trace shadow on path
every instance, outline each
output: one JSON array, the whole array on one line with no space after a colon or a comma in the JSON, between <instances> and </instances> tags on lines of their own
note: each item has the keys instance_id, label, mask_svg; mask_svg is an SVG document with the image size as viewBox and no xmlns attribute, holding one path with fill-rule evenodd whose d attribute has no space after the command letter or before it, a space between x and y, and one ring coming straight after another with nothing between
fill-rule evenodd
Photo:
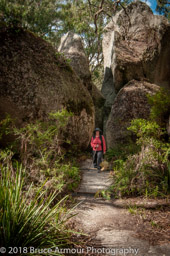
<instances>
[{"instance_id":1,"label":"shadow on path","mask_svg":"<svg viewBox=\"0 0 170 256\"><path fill-rule=\"evenodd\" d=\"M132 256L130 255L147 256L166 256L170 255L170 244L166 244L154 246L151 246L148 241L142 240L136 237L137 229L142 228L137 226L132 216L126 208L127 206L122 203L121 200L107 200L100 198L95 198L94 194L100 190L103 190L108 188L112 182L111 178L109 176L109 172L105 172L97 173L97 170L92 169L92 161L89 159L82 163L81 167L82 175L82 180L79 188L76 194L74 194L75 197L80 204L78 206L75 211L76 215L73 220L79 230L81 230L87 234L94 236L94 248L93 252L89 250L89 255L125 255ZM101 251L95 251L95 248L99 248L100 247Z\"/></svg>"}]
</instances>

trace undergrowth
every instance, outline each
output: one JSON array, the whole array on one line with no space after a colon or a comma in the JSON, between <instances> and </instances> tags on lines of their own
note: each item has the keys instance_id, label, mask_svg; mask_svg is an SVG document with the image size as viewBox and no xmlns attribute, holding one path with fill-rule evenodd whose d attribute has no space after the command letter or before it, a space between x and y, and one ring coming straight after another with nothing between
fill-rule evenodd
<instances>
[{"instance_id":1,"label":"undergrowth","mask_svg":"<svg viewBox=\"0 0 170 256\"><path fill-rule=\"evenodd\" d=\"M130 196L161 197L166 197L170 191L170 151L169 142L165 126L170 99L167 93L161 89L155 96L149 96L149 102L152 104L150 120L140 119L135 119L131 121L131 126L127 129L132 132L137 138L135 143L130 143L127 145L119 145L107 152L107 158L112 164L112 170L111 174L113 177L113 183L108 192L114 194L115 197Z\"/></svg>"},{"instance_id":2,"label":"undergrowth","mask_svg":"<svg viewBox=\"0 0 170 256\"><path fill-rule=\"evenodd\" d=\"M0 246L22 248L23 252L18 255L25 255L27 249L27 255L31 255L28 248L32 247L41 249L44 248L49 248L53 249L57 247L62 247L71 244L71 231L67 229L66 222L71 216L71 212L64 212L63 203L67 200L67 196L63 198L56 204L52 204L57 195L57 191L50 193L48 197L44 197L45 193L43 189L44 184L39 188L33 199L28 199L32 189L32 184L28 187L27 191L24 191L24 177L25 171L21 165L19 165L13 174L9 168L1 167L0 186L0 205L1 209L0 214ZM58 255L56 252L54 255Z\"/></svg>"},{"instance_id":3,"label":"undergrowth","mask_svg":"<svg viewBox=\"0 0 170 256\"><path fill-rule=\"evenodd\" d=\"M79 170L72 156L65 158L66 154L62 146L63 143L70 145L70 141L65 138L62 133L65 128L72 113L67 112L66 109L55 113L50 113L48 121L42 121L38 120L33 123L29 123L21 128L16 127L13 120L8 116L0 123L1 124L0 135L12 133L16 138L15 143L13 143L4 149L0 149L0 160L3 165L13 168L13 163L16 159L22 164L26 171L26 180L27 184L34 183L38 188L47 178L46 188L47 192L57 189L59 193L64 191L67 193L74 190L78 185L80 178Z\"/></svg>"},{"instance_id":4,"label":"undergrowth","mask_svg":"<svg viewBox=\"0 0 170 256\"><path fill-rule=\"evenodd\" d=\"M70 214L66 207L68 195L75 190L79 183L80 179L80 174L77 166L70 155L66 162L64 158L66 154L62 147L64 142L71 146L69 141L63 136L63 132L67 124L69 119L72 114L64 110L53 113L50 113L47 121L42 121L38 120L33 123L27 124L21 128L16 127L15 121L8 116L0 122L0 139L9 134L16 137L15 143L9 144L6 148L0 149L0 217L0 245L6 247L26 247L33 246L36 248L50 248L66 246L71 246L71 230L67 230L65 223L69 218Z\"/></svg>"}]
</instances>

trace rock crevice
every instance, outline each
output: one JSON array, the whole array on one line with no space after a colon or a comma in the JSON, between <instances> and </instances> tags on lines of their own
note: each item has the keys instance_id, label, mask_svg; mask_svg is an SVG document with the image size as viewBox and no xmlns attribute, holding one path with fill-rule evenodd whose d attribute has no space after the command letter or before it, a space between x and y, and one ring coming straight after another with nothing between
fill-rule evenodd
<instances>
[{"instance_id":1,"label":"rock crevice","mask_svg":"<svg viewBox=\"0 0 170 256\"><path fill-rule=\"evenodd\" d=\"M170 75L169 71L170 63L170 25L168 21L165 17L156 15L153 14L149 6L143 2L137 1L137 2L129 4L126 9L123 9L116 14L105 28L104 32L103 43L104 67L104 79L102 87L102 92L106 99L105 108L106 112L104 128L106 135L109 147L113 147L117 137L118 138L123 141L127 136L127 130L126 132L127 123L123 122L121 125L121 135L115 124L115 115L119 116L122 108L124 109L124 117L127 121L127 116L129 116L128 124L132 118L147 118L149 114L149 108L146 100L145 87L149 83L152 88L154 83L156 88L159 86L170 88ZM129 101L127 104L121 102L119 91L123 88L121 95L124 93ZM146 105L138 104L136 103L141 102L141 97L136 94L142 89L143 101ZM136 84L134 90L127 94L127 87L133 84ZM128 113L130 105L132 108L132 116L130 117ZM111 140L111 133L116 138ZM143 82L143 89L140 87ZM135 99L134 97L133 93L136 93ZM134 101L132 107L132 97ZM142 109L146 110L147 107L148 111L143 111ZM126 104L122 106L121 104Z\"/></svg>"},{"instance_id":2,"label":"rock crevice","mask_svg":"<svg viewBox=\"0 0 170 256\"><path fill-rule=\"evenodd\" d=\"M58 49L65 57L66 58L70 59L70 63L73 69L77 75L81 80L84 86L89 92L92 98L95 108L95 125L96 127L100 127L102 130L103 124L103 108L105 101L105 99L102 94L93 83L91 79L91 74L90 72L88 59L85 53L85 52L82 41L80 36L72 32L69 32L61 38L61 41Z\"/></svg>"}]
</instances>

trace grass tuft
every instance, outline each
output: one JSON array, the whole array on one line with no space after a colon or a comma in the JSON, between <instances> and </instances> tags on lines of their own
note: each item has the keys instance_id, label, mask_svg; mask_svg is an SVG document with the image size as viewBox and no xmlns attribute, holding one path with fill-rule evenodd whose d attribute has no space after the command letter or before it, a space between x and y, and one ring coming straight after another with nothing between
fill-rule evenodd
<instances>
[{"instance_id":1,"label":"grass tuft","mask_svg":"<svg viewBox=\"0 0 170 256\"><path fill-rule=\"evenodd\" d=\"M62 204L67 198L67 196L54 205L53 202L56 196L56 192L50 194L47 198L44 197L43 184L32 200L28 200L32 186L31 184L26 193L23 189L24 180L23 175L24 171L21 165L18 165L15 175L9 168L1 167L0 184L0 246L9 247L32 247L40 249L45 248L53 248L65 246L69 244L70 232L66 227L65 223L70 217L68 213L63 213ZM54 253L54 255L58 255L58 253Z\"/></svg>"}]
</instances>

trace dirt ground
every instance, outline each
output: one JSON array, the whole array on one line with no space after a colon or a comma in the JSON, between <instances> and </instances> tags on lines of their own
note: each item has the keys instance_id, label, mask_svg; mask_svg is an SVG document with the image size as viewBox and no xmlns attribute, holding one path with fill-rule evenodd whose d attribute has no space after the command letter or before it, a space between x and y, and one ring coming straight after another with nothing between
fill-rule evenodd
<instances>
[{"instance_id":1,"label":"dirt ground","mask_svg":"<svg viewBox=\"0 0 170 256\"><path fill-rule=\"evenodd\" d=\"M98 173L95 170L91 169L90 160L86 160L82 167L82 182L78 191L75 197L76 202L79 204L75 210L76 215L71 221L75 228L77 230L88 235L84 240L84 250L77 255L126 255L130 256L132 255L145 256L149 255L158 256L166 256L170 255L170 235L168 227L170 220L170 209L168 200L164 199L160 200L138 198L120 199L115 199L107 200L100 198L95 198L94 196L98 188L108 187L109 183L109 173Z\"/></svg>"}]
</instances>

